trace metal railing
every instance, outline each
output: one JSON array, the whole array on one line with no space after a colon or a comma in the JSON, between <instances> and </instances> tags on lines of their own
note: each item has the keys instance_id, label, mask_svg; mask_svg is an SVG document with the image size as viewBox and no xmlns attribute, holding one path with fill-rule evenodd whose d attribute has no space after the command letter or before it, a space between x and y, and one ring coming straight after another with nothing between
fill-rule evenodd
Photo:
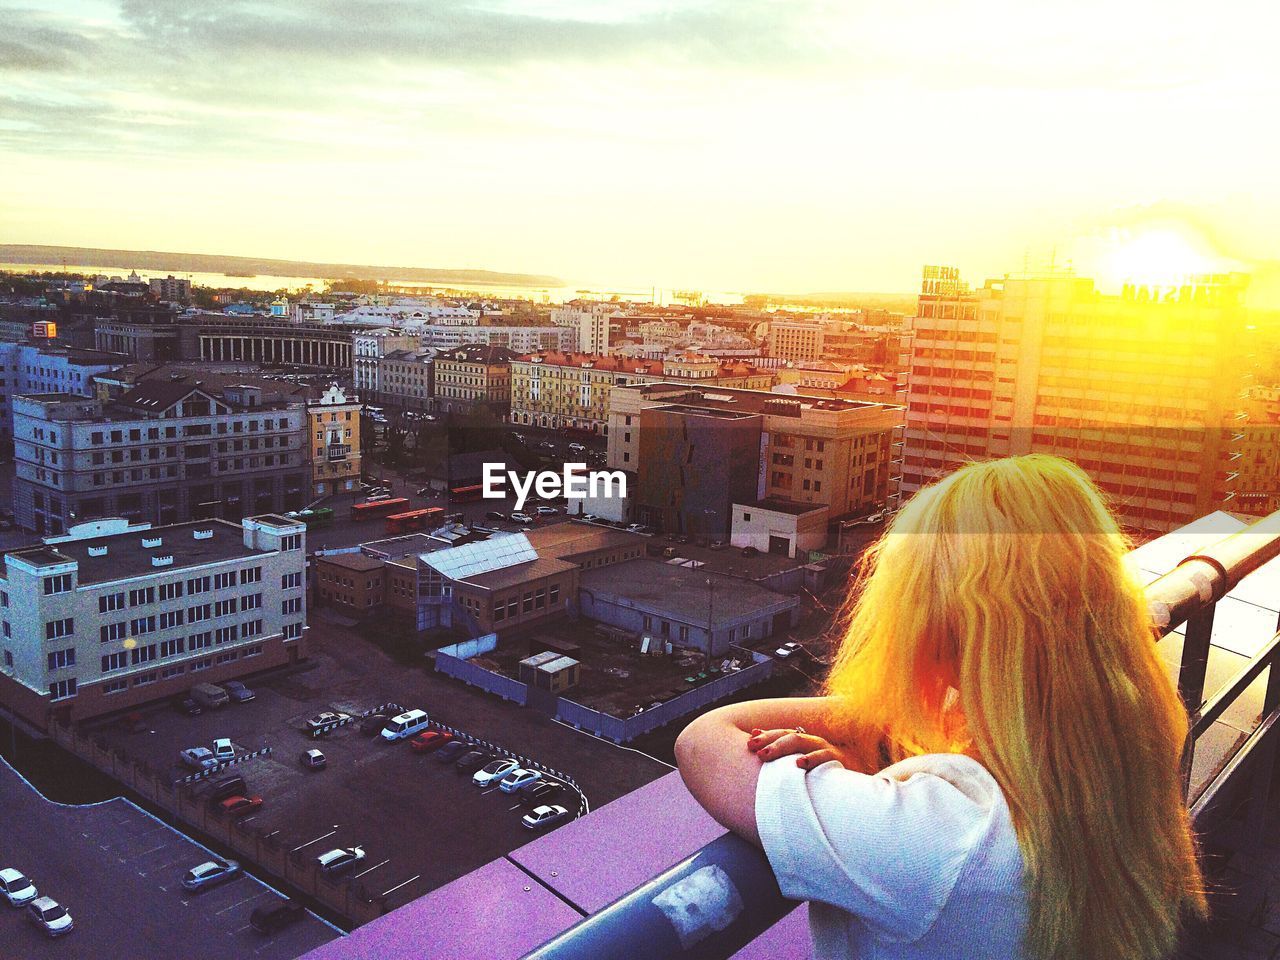
<instances>
[{"instance_id":1,"label":"metal railing","mask_svg":"<svg viewBox=\"0 0 1280 960\"><path fill-rule=\"evenodd\" d=\"M1270 669L1280 655L1280 633L1263 645L1238 674L1206 702L1203 695L1215 605L1246 576L1280 555L1280 511L1182 561L1177 567L1148 586L1147 595L1159 638L1187 623L1177 686L1191 715L1191 729L1184 754L1184 784L1189 785L1192 760L1197 741L1265 670L1269 673L1259 724L1194 798L1191 810L1198 828L1243 797L1248 804L1246 836L1259 836L1265 824L1277 739L1272 735L1280 723L1280 669ZM725 960L762 934L797 904L782 897L765 854L747 842L729 833L528 954L526 960L670 960ZM705 922L689 924L688 916L702 916Z\"/></svg>"}]
</instances>

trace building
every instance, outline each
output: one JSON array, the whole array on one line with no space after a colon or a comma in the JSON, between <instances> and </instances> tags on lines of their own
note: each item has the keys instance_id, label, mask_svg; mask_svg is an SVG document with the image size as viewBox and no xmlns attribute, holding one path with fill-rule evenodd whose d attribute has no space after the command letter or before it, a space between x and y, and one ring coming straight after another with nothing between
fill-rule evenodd
<instances>
[{"instance_id":1,"label":"building","mask_svg":"<svg viewBox=\"0 0 1280 960\"><path fill-rule=\"evenodd\" d=\"M12 440L12 401L15 396L32 393L67 393L92 396L94 378L129 362L130 358L124 355L27 343L0 342L0 440Z\"/></svg>"},{"instance_id":2,"label":"building","mask_svg":"<svg viewBox=\"0 0 1280 960\"><path fill-rule=\"evenodd\" d=\"M389 352L415 350L420 346L420 338L415 335L398 333L388 326L354 334L352 340L353 370L353 386L355 391L369 402L380 403L385 402L382 381L382 360Z\"/></svg>"},{"instance_id":3,"label":"building","mask_svg":"<svg viewBox=\"0 0 1280 960\"><path fill-rule=\"evenodd\" d=\"M731 508L732 514L730 544L735 547L749 548L794 559L799 555L808 555L825 547L828 539L829 507L780 499L767 499L748 503L734 503Z\"/></svg>"},{"instance_id":4,"label":"building","mask_svg":"<svg viewBox=\"0 0 1280 960\"><path fill-rule=\"evenodd\" d=\"M580 678L580 662L557 651L545 651L519 661L518 670L518 679L532 688L546 691L557 696L561 693L577 685Z\"/></svg>"},{"instance_id":5,"label":"building","mask_svg":"<svg viewBox=\"0 0 1280 960\"><path fill-rule=\"evenodd\" d=\"M1244 400L1247 419L1242 430L1243 436L1239 445L1240 457L1236 465L1238 475L1233 506L1236 511L1255 516L1265 516L1280 509L1280 386L1256 386L1249 389Z\"/></svg>"},{"instance_id":6,"label":"building","mask_svg":"<svg viewBox=\"0 0 1280 960\"><path fill-rule=\"evenodd\" d=\"M616 386L639 383L654 383L666 380L687 380L718 386L766 390L775 382L774 374L745 363L724 361L698 355L687 355L661 360L645 360L582 354L541 353L517 358L511 364L511 422L554 429L567 429L606 436L609 428L608 406L610 390Z\"/></svg>"},{"instance_id":7,"label":"building","mask_svg":"<svg viewBox=\"0 0 1280 960\"><path fill-rule=\"evenodd\" d=\"M362 459L360 429L362 404L355 398L349 400L343 390L335 384L324 391L318 399L307 404L308 428L308 453L311 459L311 494L317 498L340 492L353 491L359 482L362 470Z\"/></svg>"},{"instance_id":8,"label":"building","mask_svg":"<svg viewBox=\"0 0 1280 960\"><path fill-rule=\"evenodd\" d=\"M264 514L235 523L215 519L150 528L130 527L124 520L82 525L68 536L4 553L0 588L3 664L0 674L0 702L32 726L44 730L54 714L64 721L78 721L188 691L193 684L226 679L305 659L305 526L278 516Z\"/></svg>"},{"instance_id":9,"label":"building","mask_svg":"<svg viewBox=\"0 0 1280 960\"><path fill-rule=\"evenodd\" d=\"M867 512L883 504L890 495L901 408L878 403L781 395L765 391L659 383L622 385L613 389L609 404L610 423L607 462L611 469L632 470L638 477L635 514L640 521L674 532L729 539L731 504L773 499L828 506L831 520Z\"/></svg>"},{"instance_id":10,"label":"building","mask_svg":"<svg viewBox=\"0 0 1280 960\"><path fill-rule=\"evenodd\" d=\"M1239 407L1248 372L1242 278L1233 274L1202 277L1174 291L1129 287L1117 296L1100 293L1093 281L1062 271L992 280L979 290L970 290L954 268L928 267L912 330L901 492L907 495L968 461L1036 452L1059 454L1079 464L1109 496L1123 523L1134 530L1165 531L1222 507L1231 508L1238 466Z\"/></svg>"},{"instance_id":11,"label":"building","mask_svg":"<svg viewBox=\"0 0 1280 960\"><path fill-rule=\"evenodd\" d=\"M380 398L383 402L403 408L424 411L430 409L434 390L434 351L425 349L392 350L381 358L379 378L382 390Z\"/></svg>"},{"instance_id":12,"label":"building","mask_svg":"<svg viewBox=\"0 0 1280 960\"><path fill-rule=\"evenodd\" d=\"M327 323L297 323L284 316L233 316L205 313L196 318L194 328L198 333L198 354L201 359L214 362L238 361L311 367L331 371L353 369L352 341L359 328Z\"/></svg>"},{"instance_id":13,"label":"building","mask_svg":"<svg viewBox=\"0 0 1280 960\"><path fill-rule=\"evenodd\" d=\"M151 278L149 282L151 294L159 300L187 304L191 302L191 280L184 278L176 278L171 274L164 278Z\"/></svg>"},{"instance_id":14,"label":"building","mask_svg":"<svg viewBox=\"0 0 1280 960\"><path fill-rule=\"evenodd\" d=\"M361 552L344 552L318 556L314 562L319 605L327 606L353 617L364 618L380 610L385 596L386 562Z\"/></svg>"},{"instance_id":15,"label":"building","mask_svg":"<svg viewBox=\"0 0 1280 960\"><path fill-rule=\"evenodd\" d=\"M576 331L560 327L542 325L526 326L509 326L496 324L453 325L431 324L404 328L417 334L421 346L441 350L451 349L469 344L478 344L504 348L518 354L524 354L542 351L573 351L578 343Z\"/></svg>"},{"instance_id":16,"label":"building","mask_svg":"<svg viewBox=\"0 0 1280 960\"><path fill-rule=\"evenodd\" d=\"M159 362L194 359L200 357L200 342L197 326L176 312L176 307L169 305L116 304L110 316L96 318L94 322L94 348L100 351L127 355L136 360Z\"/></svg>"},{"instance_id":17,"label":"building","mask_svg":"<svg viewBox=\"0 0 1280 960\"><path fill-rule=\"evenodd\" d=\"M593 570L582 573L579 606L583 617L676 646L701 650L711 658L733 654L737 647L784 633L799 621L800 603L798 597L779 593L750 581L704 571L693 571L656 560L639 557L607 570Z\"/></svg>"},{"instance_id":18,"label":"building","mask_svg":"<svg viewBox=\"0 0 1280 960\"><path fill-rule=\"evenodd\" d=\"M309 492L305 404L267 392L258 385L207 387L200 380L144 380L112 402L64 393L26 395L14 399L15 462L14 507L17 524L38 534L59 533L80 520L121 516L135 522L166 524L217 516L237 520L247 515L301 509Z\"/></svg>"},{"instance_id":19,"label":"building","mask_svg":"<svg viewBox=\"0 0 1280 960\"><path fill-rule=\"evenodd\" d=\"M515 354L505 348L482 345L469 345L438 353L434 361L433 407L437 412L466 414L484 410L501 419L506 419L510 410L511 383L510 370Z\"/></svg>"}]
</instances>

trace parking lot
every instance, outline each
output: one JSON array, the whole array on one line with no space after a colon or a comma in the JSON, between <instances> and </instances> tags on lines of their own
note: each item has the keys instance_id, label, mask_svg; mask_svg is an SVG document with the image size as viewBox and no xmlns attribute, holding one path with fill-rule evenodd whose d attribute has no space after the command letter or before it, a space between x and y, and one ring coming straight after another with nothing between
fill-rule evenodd
<instances>
[{"instance_id":1,"label":"parking lot","mask_svg":"<svg viewBox=\"0 0 1280 960\"><path fill-rule=\"evenodd\" d=\"M528 810L507 792L473 787L470 775L410 749L408 742L389 743L364 735L357 725L342 726L314 741L301 730L307 718L325 709L356 715L387 702L426 709L437 720L565 773L581 784L592 809L668 771L665 766L566 728L537 713L504 703L439 675L394 664L376 647L340 628L318 622L313 631L314 664L308 669L249 681L256 699L242 704L229 704L191 718L163 704L144 711L146 730L131 733L115 722L96 729L112 746L178 779L193 772L179 764L179 751L229 736L240 755L271 747L271 752L227 769L220 777L238 773L245 778L249 794L263 797L263 805L244 824L294 854L293 863L306 864L328 849L360 845L368 856L347 877L365 896L385 898L388 907L395 907L504 854L533 838L519 818ZM304 769L299 754L311 747L322 749L328 761L324 770ZM578 797L568 790L557 801L576 814ZM189 787L197 797L208 791L207 781ZM200 818L220 817L202 802Z\"/></svg>"},{"instance_id":2,"label":"parking lot","mask_svg":"<svg viewBox=\"0 0 1280 960\"><path fill-rule=\"evenodd\" d=\"M311 915L271 936L260 935L248 925L251 911L281 899L277 892L246 873L202 893L188 893L179 883L185 871L211 858L210 852L122 798L82 807L57 805L42 797L0 760L0 801L5 812L5 826L0 835L0 866L21 870L37 887L40 895L51 897L70 911L75 929L54 942L20 910L0 901L0 954L6 957L52 956L98 960L105 957L181 956L190 960L223 960L231 956L290 960L338 936L338 930Z\"/></svg>"}]
</instances>

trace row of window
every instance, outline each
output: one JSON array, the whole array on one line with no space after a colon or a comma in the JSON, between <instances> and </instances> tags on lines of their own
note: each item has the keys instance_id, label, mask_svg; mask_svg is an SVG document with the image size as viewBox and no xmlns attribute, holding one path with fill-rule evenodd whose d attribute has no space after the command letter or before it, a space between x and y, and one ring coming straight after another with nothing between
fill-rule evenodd
<instances>
[{"instance_id":1,"label":"row of window","mask_svg":"<svg viewBox=\"0 0 1280 960\"><path fill-rule=\"evenodd\" d=\"M260 655L263 651L263 645L252 645L240 649L222 652L215 657L206 657L193 661L189 664L178 664L169 666L157 672L149 671L130 678L121 678L105 682L102 686L102 693L106 695L123 692L131 686L137 687L178 676L189 670L193 673L211 668L215 665ZM71 690L74 694L74 682Z\"/></svg>"},{"instance_id":2,"label":"row of window","mask_svg":"<svg viewBox=\"0 0 1280 960\"><path fill-rule=\"evenodd\" d=\"M245 432L245 422L248 432L258 432L260 428L265 431L276 429L287 430L291 426L288 418L282 417L277 420L265 417L261 422L254 420L232 422L229 430L227 422L218 423L216 429L217 434ZM107 442L114 443L124 443L126 431L122 428L109 431L92 431L90 438L92 444L101 445ZM137 443L143 440L141 427L127 429L128 443ZM146 432L146 440L161 440L161 427L149 427ZM177 437L177 426L165 426L163 430L163 438L170 439ZM186 425L206 428L207 433L210 425ZM51 442L56 442L56 434L50 437ZM207 410L205 414L196 413L191 415L207 415ZM194 432L187 429L185 433Z\"/></svg>"}]
</instances>

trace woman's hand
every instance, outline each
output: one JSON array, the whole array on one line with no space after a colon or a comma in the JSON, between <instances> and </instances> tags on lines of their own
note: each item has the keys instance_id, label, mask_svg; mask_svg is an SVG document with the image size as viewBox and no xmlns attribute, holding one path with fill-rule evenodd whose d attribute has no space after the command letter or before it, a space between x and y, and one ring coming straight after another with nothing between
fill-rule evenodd
<instances>
[{"instance_id":1,"label":"woman's hand","mask_svg":"<svg viewBox=\"0 0 1280 960\"><path fill-rule=\"evenodd\" d=\"M797 764L801 769L812 769L823 763L835 761L850 769L858 769L859 765L854 753L819 736L795 729L784 728L780 729L752 729L747 745L749 750L765 762L791 755L800 755Z\"/></svg>"}]
</instances>

